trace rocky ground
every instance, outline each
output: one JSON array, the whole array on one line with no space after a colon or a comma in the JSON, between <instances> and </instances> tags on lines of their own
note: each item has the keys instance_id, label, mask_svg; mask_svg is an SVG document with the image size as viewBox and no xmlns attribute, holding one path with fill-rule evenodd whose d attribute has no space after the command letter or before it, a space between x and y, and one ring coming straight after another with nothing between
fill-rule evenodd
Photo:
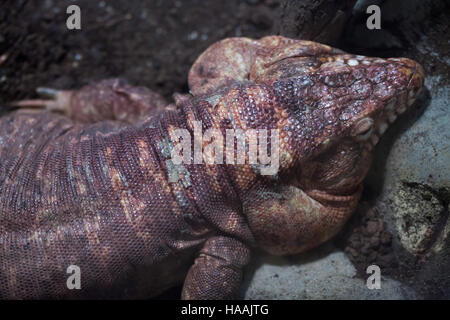
<instances>
[{"instance_id":1,"label":"rocky ground","mask_svg":"<svg viewBox=\"0 0 450 320\"><path fill-rule=\"evenodd\" d=\"M241 296L250 299L264 298L309 299L334 298L377 299L450 298L450 230L449 207L450 200L449 95L450 53L449 32L449 5L444 1L419 0L407 1L359 0L355 7L336 46L353 53L385 57L404 56L417 60L423 65L427 75L425 92L409 113L390 128L377 147L372 168L365 182L365 191L358 210L338 237L310 253L293 257L276 258L258 252L246 274L246 282ZM161 93L170 100L172 92L187 92L186 76L190 66L197 56L212 43L225 37L238 36L259 37L280 32L299 32L295 15L282 15L278 10L285 7L276 0L219 1L185 0L124 1L54 0L5 0L0 5L0 113L7 111L6 103L13 100L35 97L34 88L41 86L60 88L75 88L92 81L121 75L137 85L144 85ZM68 31L65 23L67 6L74 3L82 8L82 31ZM382 7L382 30L367 30L365 8L374 2ZM365 284L367 265L380 265L383 280L381 290L368 290ZM178 297L180 288L176 288L160 298Z\"/></svg>"}]
</instances>

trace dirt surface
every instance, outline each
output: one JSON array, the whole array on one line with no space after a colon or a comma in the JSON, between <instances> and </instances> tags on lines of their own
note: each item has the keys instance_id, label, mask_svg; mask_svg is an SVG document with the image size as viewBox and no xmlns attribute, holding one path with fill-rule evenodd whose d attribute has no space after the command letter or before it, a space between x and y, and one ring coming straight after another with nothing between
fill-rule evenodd
<instances>
[{"instance_id":1,"label":"dirt surface","mask_svg":"<svg viewBox=\"0 0 450 320\"><path fill-rule=\"evenodd\" d=\"M265 1L251 0L245 1L229 0L225 1L167 0L143 1L135 0L121 1L17 0L6 0L0 6L0 56L4 55L5 62L0 66L0 108L4 111L6 102L27 97L34 97L34 89L39 86L48 86L58 88L74 88L95 80L119 76L126 78L132 83L149 87L169 98L175 92L187 92L187 72L198 55L211 44L223 38L243 35L257 38L270 34L278 5L277 1L269 0ZM72 4L76 4L81 8L82 18L82 30L68 30L66 26L66 8Z\"/></svg>"},{"instance_id":2,"label":"dirt surface","mask_svg":"<svg viewBox=\"0 0 450 320\"><path fill-rule=\"evenodd\" d=\"M3 0L0 6L0 115L7 110L7 102L25 98L36 98L35 87L42 86L61 88L76 88L90 82L110 77L124 77L134 84L146 86L162 94L169 100L174 92L187 92L187 72L198 55L211 44L226 37L241 36L256 38L277 33L279 0L213 1L189 0L120 1L64 0ZM411 26L402 25L402 17L383 20L383 32L378 35L383 39L390 39L380 46L375 38L367 38L359 28L364 22L364 16L360 13L352 17L338 46L352 53L384 57L403 56L415 59L423 65L427 74L450 74L449 64L442 61L441 56L449 56L448 27L449 16L443 12L440 6L431 6L424 11L421 23ZM384 268L385 274L401 279L407 279L410 268L401 267L392 247L392 236L387 230L382 218L383 214L372 203L377 193L376 186L368 186L357 212L343 232L335 241L347 253L362 277L368 264L375 263ZM82 12L82 30L68 30L66 26L66 8L73 3L79 5ZM417 48L414 43L424 35L431 42L438 45L438 54L429 54L426 46ZM178 295L179 287L162 297L169 298ZM372 172L381 169L375 167Z\"/></svg>"}]
</instances>

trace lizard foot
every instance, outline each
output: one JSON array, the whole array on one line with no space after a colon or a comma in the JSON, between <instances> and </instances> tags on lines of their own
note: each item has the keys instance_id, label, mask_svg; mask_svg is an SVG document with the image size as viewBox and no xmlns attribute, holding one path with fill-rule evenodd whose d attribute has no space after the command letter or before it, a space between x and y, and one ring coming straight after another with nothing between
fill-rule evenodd
<instances>
[{"instance_id":1,"label":"lizard foot","mask_svg":"<svg viewBox=\"0 0 450 320\"><path fill-rule=\"evenodd\" d=\"M40 109L45 109L51 112L54 112L67 114L69 111L70 100L72 95L72 91L68 90L58 90L50 88L39 87L35 90L39 95L46 99L31 99L21 100L10 103L11 106L19 108L22 110L31 111L40 111Z\"/></svg>"}]
</instances>

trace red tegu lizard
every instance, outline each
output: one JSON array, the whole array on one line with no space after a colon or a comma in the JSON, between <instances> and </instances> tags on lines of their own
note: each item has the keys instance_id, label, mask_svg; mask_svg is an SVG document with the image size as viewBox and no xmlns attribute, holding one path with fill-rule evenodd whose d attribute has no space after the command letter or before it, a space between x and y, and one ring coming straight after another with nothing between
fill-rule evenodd
<instances>
[{"instance_id":1,"label":"red tegu lizard","mask_svg":"<svg viewBox=\"0 0 450 320\"><path fill-rule=\"evenodd\" d=\"M352 55L319 43L270 36L257 40L242 38L225 39L211 46L196 60L189 73L190 94L175 96L175 103L169 105L157 94L143 87L134 87L119 79L106 80L74 91L42 90L53 99L19 101L15 106L26 107L0 117L0 298L151 297L184 280L182 299L217 299L234 297L240 285L243 269L249 261L251 248L260 247L274 254L293 254L313 248L336 234L353 212L361 195L362 183L370 165L373 147L390 124L414 102L423 86L424 75L420 64L405 58L383 59ZM279 129L279 168L275 176L265 176L252 164L196 164L187 162L175 165L170 160L175 143L170 136L175 129L185 129L193 133L196 121L201 121L203 131L214 127L224 134L227 129ZM67 267L77 265L81 272L81 290L68 290L67 285ZM175 179L168 179L175 171Z\"/></svg>"}]
</instances>

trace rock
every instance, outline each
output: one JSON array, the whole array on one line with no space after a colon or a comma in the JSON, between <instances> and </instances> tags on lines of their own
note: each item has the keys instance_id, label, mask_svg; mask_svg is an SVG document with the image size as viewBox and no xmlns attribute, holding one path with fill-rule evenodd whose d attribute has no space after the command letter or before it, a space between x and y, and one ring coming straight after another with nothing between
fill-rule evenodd
<instances>
[{"instance_id":1,"label":"rock","mask_svg":"<svg viewBox=\"0 0 450 320\"><path fill-rule=\"evenodd\" d=\"M240 296L245 299L289 299L300 300L323 299L416 299L420 297L415 291L399 282L382 275L381 280L381 289L368 289L364 279L356 278L356 270L345 254L330 245L325 245L310 253L290 258L282 257L275 257L262 254L247 268L244 278L244 285ZM260 265L264 260L265 264Z\"/></svg>"},{"instance_id":2,"label":"rock","mask_svg":"<svg viewBox=\"0 0 450 320\"><path fill-rule=\"evenodd\" d=\"M444 212L444 207L433 192L421 184L402 183L396 187L396 192L392 197L392 203L391 207L393 212L396 225L395 226L403 246L410 252L414 254L424 253L432 244L433 240L432 238L435 233L434 229L439 228L438 221L440 217Z\"/></svg>"}]
</instances>

